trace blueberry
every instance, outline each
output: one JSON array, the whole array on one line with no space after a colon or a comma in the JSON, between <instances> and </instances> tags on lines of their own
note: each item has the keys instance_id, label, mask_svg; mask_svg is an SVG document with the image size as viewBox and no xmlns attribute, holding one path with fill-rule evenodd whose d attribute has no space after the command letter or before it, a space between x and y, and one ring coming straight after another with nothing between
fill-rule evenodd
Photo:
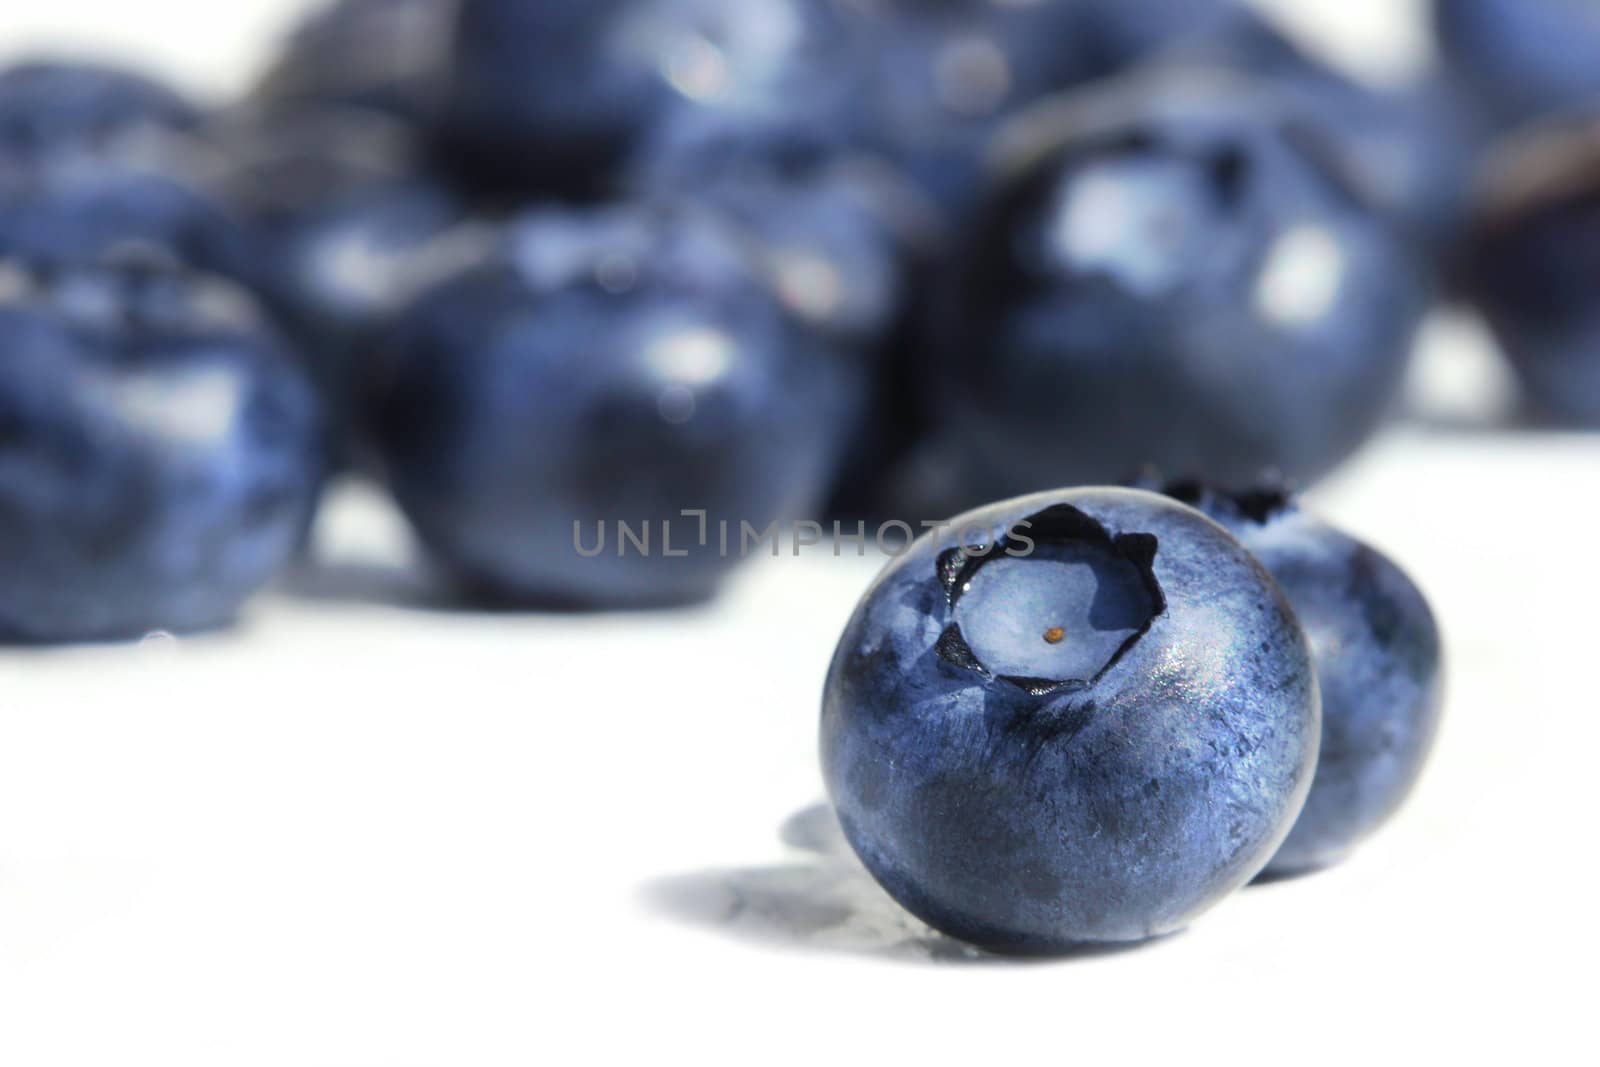
<instances>
[{"instance_id":1,"label":"blueberry","mask_svg":"<svg viewBox=\"0 0 1600 1067\"><path fill-rule=\"evenodd\" d=\"M716 217L690 208L638 205L571 213L540 211L515 222L502 249L423 296L401 319L374 372L373 423L394 492L435 561L471 595L519 605L617 608L690 602L710 596L741 551L744 523L756 534L777 520L804 515L814 507L835 461L833 435L857 392L850 364L790 319L767 287L742 235ZM681 513L703 509L704 524ZM728 522L726 548L718 529Z\"/></svg>"},{"instance_id":2,"label":"blueberry","mask_svg":"<svg viewBox=\"0 0 1600 1067\"><path fill-rule=\"evenodd\" d=\"M0 159L30 159L62 153L98 153L143 130L172 130L189 128L198 121L198 112L174 91L139 74L91 63L27 62L0 69Z\"/></svg>"},{"instance_id":3,"label":"blueberry","mask_svg":"<svg viewBox=\"0 0 1600 1067\"><path fill-rule=\"evenodd\" d=\"M1502 128L1600 107L1600 7L1591 0L1433 0L1433 17L1445 63L1455 81L1476 101L1487 119Z\"/></svg>"},{"instance_id":4,"label":"blueberry","mask_svg":"<svg viewBox=\"0 0 1600 1067\"><path fill-rule=\"evenodd\" d=\"M716 210L751 234L776 292L797 317L839 344L871 352L899 319L907 295L907 263L930 242L931 208L918 202L916 190L873 156L838 151L834 144L808 139L802 130L749 131L740 124L710 124L699 121L660 131L633 180L645 195L684 197Z\"/></svg>"},{"instance_id":5,"label":"blueberry","mask_svg":"<svg viewBox=\"0 0 1600 1067\"><path fill-rule=\"evenodd\" d=\"M521 186L573 196L592 196L612 190L651 132L687 114L699 112L735 117L756 127L765 123L804 124L826 129L838 123L850 104L855 66L831 0L559 0L537 4L514 0L464 0L457 29L447 122L448 141L471 175L490 186Z\"/></svg>"},{"instance_id":6,"label":"blueberry","mask_svg":"<svg viewBox=\"0 0 1600 1067\"><path fill-rule=\"evenodd\" d=\"M101 159L68 155L10 169L0 163L0 256L56 265L92 262L105 254L129 247L152 249L207 272L249 282L256 262L256 248L248 227L181 165L161 152L151 157L131 156Z\"/></svg>"},{"instance_id":7,"label":"blueberry","mask_svg":"<svg viewBox=\"0 0 1600 1067\"><path fill-rule=\"evenodd\" d=\"M1307 481L1330 470L1375 431L1396 395L1427 300L1427 278L1405 246L1339 164L1338 153L1298 116L1251 92L1249 83L1185 76L1147 79L1068 97L1018 119L1002 136L995 182L952 273L936 327L942 355L925 377L934 408L961 446L983 493L1116 481L1147 463L1230 482L1251 482L1268 470Z\"/></svg>"},{"instance_id":8,"label":"blueberry","mask_svg":"<svg viewBox=\"0 0 1600 1067\"><path fill-rule=\"evenodd\" d=\"M41 270L0 261L0 549L0 637L17 642L74 642L131 637L158 630L181 632L222 626L295 552L307 527L320 479L319 417L314 395L243 293L224 284L152 263L110 262L103 265Z\"/></svg>"},{"instance_id":9,"label":"blueberry","mask_svg":"<svg viewBox=\"0 0 1600 1067\"><path fill-rule=\"evenodd\" d=\"M1433 77L1396 88L1374 88L1349 77L1310 54L1265 17L1245 8L1212 20L1206 33L1185 38L1162 54L1163 63L1212 66L1236 71L1265 83L1257 89L1318 126L1340 147L1347 168L1375 202L1409 237L1426 242L1444 256L1451 253L1464 225L1476 142L1473 127L1459 114L1455 98Z\"/></svg>"},{"instance_id":10,"label":"blueberry","mask_svg":"<svg viewBox=\"0 0 1600 1067\"><path fill-rule=\"evenodd\" d=\"M1468 287L1516 369L1530 414L1541 420L1600 428L1600 134L1591 122L1554 127L1505 146L1490 163L1484 196L1467 258Z\"/></svg>"},{"instance_id":11,"label":"blueberry","mask_svg":"<svg viewBox=\"0 0 1600 1067\"><path fill-rule=\"evenodd\" d=\"M355 106L373 108L416 123L431 121L436 113L449 61L451 34L459 0L336 0L319 8L299 24L255 90L256 99L272 106Z\"/></svg>"},{"instance_id":12,"label":"blueberry","mask_svg":"<svg viewBox=\"0 0 1600 1067\"><path fill-rule=\"evenodd\" d=\"M846 836L868 869L901 904L943 932L992 950L1039 954L1091 943L1135 941L1177 930L1260 872L1301 810L1316 762L1320 719L1310 648L1280 590L1234 538L1198 512L1150 492L1080 488L990 506L958 518L943 536L927 535L888 567L865 597L843 635L825 689L820 738L824 775Z\"/></svg>"},{"instance_id":13,"label":"blueberry","mask_svg":"<svg viewBox=\"0 0 1600 1067\"><path fill-rule=\"evenodd\" d=\"M1077 29L1092 60L1095 73L1100 76L1117 73L1183 41L1211 33L1241 10L1234 0L1070 0L1067 5L1076 9Z\"/></svg>"},{"instance_id":14,"label":"blueberry","mask_svg":"<svg viewBox=\"0 0 1600 1067\"><path fill-rule=\"evenodd\" d=\"M460 249L456 236L467 212L460 199L425 169L423 151L406 125L368 109L331 107L279 110L236 115L212 133L228 150L232 161L224 185L229 206L257 232L258 254L253 275L255 286L304 352L331 411L353 436L346 451L358 444L358 396L364 356L422 283L448 270Z\"/></svg>"},{"instance_id":15,"label":"blueberry","mask_svg":"<svg viewBox=\"0 0 1600 1067\"><path fill-rule=\"evenodd\" d=\"M866 144L885 153L950 211L964 211L973 197L981 172L983 143L999 122L1045 94L1080 83L1093 73L1077 32L1078 9L1072 3L1010 4L979 0L926 3L889 0L852 8L852 33L868 43L870 56L862 136Z\"/></svg>"},{"instance_id":16,"label":"blueberry","mask_svg":"<svg viewBox=\"0 0 1600 1067\"><path fill-rule=\"evenodd\" d=\"M1385 555L1327 524L1285 494L1270 490L1230 495L1188 483L1169 488L1172 496L1198 507L1232 531L1280 584L1311 642L1321 692L1323 715L1321 752L1311 792L1295 826L1264 872L1272 877L1299 874L1334 864L1380 828L1409 797L1431 749L1440 722L1442 641L1428 602L1408 576Z\"/></svg>"}]
</instances>

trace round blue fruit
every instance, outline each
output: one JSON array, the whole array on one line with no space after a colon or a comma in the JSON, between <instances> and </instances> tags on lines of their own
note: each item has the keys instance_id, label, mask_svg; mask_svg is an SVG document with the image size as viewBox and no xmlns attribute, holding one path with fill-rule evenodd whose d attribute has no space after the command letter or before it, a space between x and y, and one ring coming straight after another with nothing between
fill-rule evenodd
<instances>
[{"instance_id":1,"label":"round blue fruit","mask_svg":"<svg viewBox=\"0 0 1600 1067\"><path fill-rule=\"evenodd\" d=\"M1443 687L1441 635L1425 597L1397 565L1375 549L1339 531L1282 494L1271 491L1228 495L1191 484L1171 487L1169 493L1200 508L1234 532L1281 586L1311 642L1322 697L1323 719L1321 752L1312 789L1299 819L1264 874L1288 877L1337 863L1391 818L1412 792L1432 748L1440 720Z\"/></svg>"},{"instance_id":2,"label":"round blue fruit","mask_svg":"<svg viewBox=\"0 0 1600 1067\"><path fill-rule=\"evenodd\" d=\"M1073 95L1020 118L1002 135L994 184L949 278L934 321L940 356L925 376L933 409L961 448L983 494L1119 481L1146 464L1232 483L1254 481L1271 471L1306 482L1331 470L1375 431L1395 400L1428 298L1428 279L1409 249L1343 168L1337 145L1243 81L1184 73Z\"/></svg>"},{"instance_id":3,"label":"round blue fruit","mask_svg":"<svg viewBox=\"0 0 1600 1067\"><path fill-rule=\"evenodd\" d=\"M994 951L1055 953L1086 944L1137 941L1177 930L1261 871L1299 815L1317 758L1320 718L1310 647L1280 589L1231 535L1199 512L1155 494L1132 490L1084 489L1046 493L977 510L920 540L878 578L845 630L827 680L820 744L826 783L847 837L871 873L908 909L943 932Z\"/></svg>"},{"instance_id":4,"label":"round blue fruit","mask_svg":"<svg viewBox=\"0 0 1600 1067\"><path fill-rule=\"evenodd\" d=\"M425 293L400 320L373 370L372 424L391 486L434 560L471 595L504 603L535 606L624 608L689 602L710 596L740 558L744 523L758 533L777 520L803 517L815 508L836 460L838 428L855 420L862 370L791 319L769 288L744 234L714 215L687 207L635 206L583 212L544 211L522 218L486 262Z\"/></svg>"},{"instance_id":5,"label":"round blue fruit","mask_svg":"<svg viewBox=\"0 0 1600 1067\"><path fill-rule=\"evenodd\" d=\"M321 424L315 395L245 295L226 285L155 264L119 263L44 271L0 260L0 536L0 639L27 642L78 642L207 629L229 623L242 603L292 558L308 526L322 475Z\"/></svg>"}]
</instances>

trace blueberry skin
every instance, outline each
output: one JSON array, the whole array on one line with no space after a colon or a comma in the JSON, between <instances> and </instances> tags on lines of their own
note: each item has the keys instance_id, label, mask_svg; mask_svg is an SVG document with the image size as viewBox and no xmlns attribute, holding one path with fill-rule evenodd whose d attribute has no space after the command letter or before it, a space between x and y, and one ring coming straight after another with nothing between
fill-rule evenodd
<instances>
[{"instance_id":1,"label":"blueberry skin","mask_svg":"<svg viewBox=\"0 0 1600 1067\"><path fill-rule=\"evenodd\" d=\"M109 149L122 139L145 129L178 130L194 127L198 120L198 112L172 89L132 72L96 64L35 61L0 68L0 159L36 159L66 152L98 153Z\"/></svg>"},{"instance_id":2,"label":"blueberry skin","mask_svg":"<svg viewBox=\"0 0 1600 1067\"><path fill-rule=\"evenodd\" d=\"M244 601L278 571L296 550L309 523L321 477L320 417L314 394L244 294L224 284L157 266L124 264L41 272L0 261L0 552L0 640L34 643L85 642L210 629L230 622Z\"/></svg>"},{"instance_id":3,"label":"blueberry skin","mask_svg":"<svg viewBox=\"0 0 1600 1067\"><path fill-rule=\"evenodd\" d=\"M1196 511L1153 494L1133 490L1083 489L1047 493L987 507L958 518L941 543L928 536L890 565L867 594L844 632L826 684L821 727L822 771L846 836L868 869L902 905L946 933L997 952L1050 954L1086 944L1136 941L1176 931L1261 871L1301 810L1316 761L1321 719L1310 648L1279 588L1231 535ZM990 552L968 561L963 545L991 545Z\"/></svg>"},{"instance_id":4,"label":"blueberry skin","mask_svg":"<svg viewBox=\"0 0 1600 1067\"><path fill-rule=\"evenodd\" d=\"M0 255L43 265L87 264L125 247L157 252L196 269L248 283L254 275L257 248L250 230L225 204L186 174L179 163L158 159L98 159L62 157L36 165L0 170Z\"/></svg>"},{"instance_id":5,"label":"blueberry skin","mask_svg":"<svg viewBox=\"0 0 1600 1067\"><path fill-rule=\"evenodd\" d=\"M425 153L408 126L372 109L331 107L254 111L233 115L211 133L227 150L232 163L222 184L229 209L252 228L257 250L251 277L253 286L302 350L330 411L347 431L346 453L359 449L360 394L366 355L421 286L451 270L464 250L459 238L468 213L460 198L425 167Z\"/></svg>"},{"instance_id":6,"label":"blueberry skin","mask_svg":"<svg viewBox=\"0 0 1600 1067\"><path fill-rule=\"evenodd\" d=\"M420 125L436 118L449 62L451 38L459 0L336 0L317 9L296 27L255 90L254 99L269 106L353 106L371 108Z\"/></svg>"},{"instance_id":7,"label":"blueberry skin","mask_svg":"<svg viewBox=\"0 0 1600 1067\"><path fill-rule=\"evenodd\" d=\"M1280 584L1311 642L1321 692L1323 715L1321 752L1311 792L1295 826L1263 874L1276 878L1310 872L1339 862L1390 819L1413 791L1433 746L1442 713L1442 638L1426 598L1398 565L1373 548L1341 532L1288 497L1271 491L1230 495L1190 485L1172 488L1173 496L1199 507L1234 533Z\"/></svg>"},{"instance_id":8,"label":"blueberry skin","mask_svg":"<svg viewBox=\"0 0 1600 1067\"><path fill-rule=\"evenodd\" d=\"M558 0L537 4L514 0L464 0L458 21L445 130L452 154L479 183L590 198L612 191L651 132L696 111L736 117L752 124L806 125L825 130L838 125L850 104L857 65L851 61L852 45L830 0Z\"/></svg>"},{"instance_id":9,"label":"blueberry skin","mask_svg":"<svg viewBox=\"0 0 1600 1067\"><path fill-rule=\"evenodd\" d=\"M1182 39L1159 56L1162 63L1219 66L1268 83L1258 89L1320 128L1343 157L1337 164L1359 182L1371 201L1410 238L1426 242L1444 256L1452 252L1465 226L1471 177L1478 147L1472 124L1461 115L1457 99L1432 77L1395 89L1376 89L1354 80L1308 53L1267 18L1246 8L1212 19L1205 32Z\"/></svg>"},{"instance_id":10,"label":"blueberry skin","mask_svg":"<svg viewBox=\"0 0 1600 1067\"><path fill-rule=\"evenodd\" d=\"M1488 192L1482 202L1467 255L1468 290L1506 352L1519 380L1528 414L1541 422L1600 429L1600 136L1589 123L1569 128L1557 127L1505 147L1489 168Z\"/></svg>"},{"instance_id":11,"label":"blueberry skin","mask_svg":"<svg viewBox=\"0 0 1600 1067\"><path fill-rule=\"evenodd\" d=\"M943 343L926 380L935 418L949 426L978 473L977 490L985 494L1117 481L1146 464L1234 483L1274 471L1306 483L1334 468L1377 428L1396 396L1429 295L1427 274L1338 163L1338 152L1297 116L1252 92L1250 82L1205 80L1187 72L1072 96L1021 118L1003 134L995 182L950 276L935 334Z\"/></svg>"},{"instance_id":12,"label":"blueberry skin","mask_svg":"<svg viewBox=\"0 0 1600 1067\"><path fill-rule=\"evenodd\" d=\"M977 191L982 170L983 145L998 124L1041 96L1082 82L1093 73L1077 34L1077 13L1072 4L1008 5L981 0L940 3L891 2L852 8L852 33L872 46L862 138L865 144L890 158L947 210L958 213L968 209Z\"/></svg>"},{"instance_id":13,"label":"blueberry skin","mask_svg":"<svg viewBox=\"0 0 1600 1067\"><path fill-rule=\"evenodd\" d=\"M1487 119L1503 129L1548 117L1564 115L1600 107L1600 8L1590 0L1434 0L1432 8L1434 25L1445 64L1455 81L1476 101Z\"/></svg>"},{"instance_id":14,"label":"blueberry skin","mask_svg":"<svg viewBox=\"0 0 1600 1067\"><path fill-rule=\"evenodd\" d=\"M544 211L522 218L489 261L426 293L399 321L374 370L373 425L392 489L433 559L471 596L514 606L569 608L657 607L710 597L740 557L741 521L760 531L775 520L804 516L813 509L836 459L834 435L858 390L847 364L790 319L768 289L743 237L715 216L680 207L646 205L575 213ZM637 533L648 523L651 548L646 554L620 540L619 522ZM681 513L690 508L707 512L705 543L696 520ZM727 551L720 544L720 521L730 523ZM672 522L670 557L660 524Z\"/></svg>"}]
</instances>

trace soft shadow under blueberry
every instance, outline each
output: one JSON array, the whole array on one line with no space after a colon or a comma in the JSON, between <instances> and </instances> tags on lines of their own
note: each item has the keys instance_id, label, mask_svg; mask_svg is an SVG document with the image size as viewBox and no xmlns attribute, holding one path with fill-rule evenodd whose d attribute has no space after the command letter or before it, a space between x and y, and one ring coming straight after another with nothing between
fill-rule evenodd
<instances>
[{"instance_id":1,"label":"soft shadow under blueberry","mask_svg":"<svg viewBox=\"0 0 1600 1067\"><path fill-rule=\"evenodd\" d=\"M785 845L803 855L788 863L759 867L713 869L657 880L644 887L646 900L657 912L679 921L708 928L748 941L910 962L1010 964L1071 961L1126 951L1139 946L1090 946L1069 955L1044 958L996 956L940 934L904 910L880 888L853 855L829 806L820 804L799 811L784 822L778 835Z\"/></svg>"}]
</instances>

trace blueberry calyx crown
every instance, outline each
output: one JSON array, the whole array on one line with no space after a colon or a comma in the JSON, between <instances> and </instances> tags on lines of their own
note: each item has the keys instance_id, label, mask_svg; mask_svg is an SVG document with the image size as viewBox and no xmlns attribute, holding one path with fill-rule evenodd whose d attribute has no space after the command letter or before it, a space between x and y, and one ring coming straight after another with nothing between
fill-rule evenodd
<instances>
[{"instance_id":1,"label":"blueberry calyx crown","mask_svg":"<svg viewBox=\"0 0 1600 1067\"><path fill-rule=\"evenodd\" d=\"M1152 570L1159 546L1156 536L1145 533L1114 533L1073 505L1052 506L1015 524L988 544L959 546L939 554L936 573L945 592L951 619L935 649L945 663L1013 686L1035 696L1084 691L1094 685L1143 637L1166 608L1166 598Z\"/></svg>"}]
</instances>

